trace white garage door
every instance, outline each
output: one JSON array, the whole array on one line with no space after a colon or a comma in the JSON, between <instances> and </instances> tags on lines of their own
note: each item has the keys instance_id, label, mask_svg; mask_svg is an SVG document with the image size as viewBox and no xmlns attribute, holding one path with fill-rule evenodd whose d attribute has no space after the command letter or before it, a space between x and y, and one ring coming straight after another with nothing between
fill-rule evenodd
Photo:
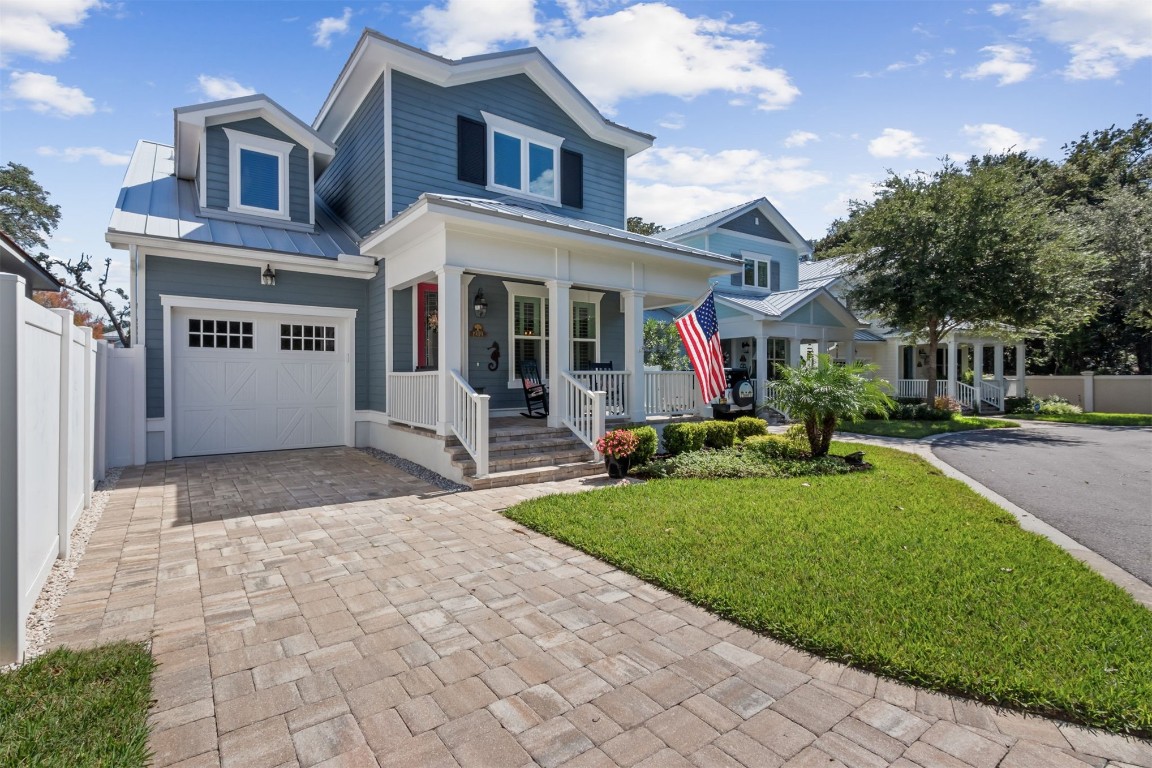
<instances>
[{"instance_id":1,"label":"white garage door","mask_svg":"<svg viewBox=\"0 0 1152 768\"><path fill-rule=\"evenodd\" d=\"M347 408L346 380L350 355L347 323L338 318L282 315L196 309L174 309L171 315L173 454L185 456L343 445Z\"/></svg>"}]
</instances>

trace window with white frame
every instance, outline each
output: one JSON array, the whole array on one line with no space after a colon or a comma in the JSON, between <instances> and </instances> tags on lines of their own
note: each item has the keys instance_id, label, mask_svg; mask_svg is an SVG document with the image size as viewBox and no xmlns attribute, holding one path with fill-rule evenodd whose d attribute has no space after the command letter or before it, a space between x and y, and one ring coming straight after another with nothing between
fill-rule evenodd
<instances>
[{"instance_id":1,"label":"window with white frame","mask_svg":"<svg viewBox=\"0 0 1152 768\"><path fill-rule=\"evenodd\" d=\"M246 133L224 127L229 143L229 211L289 219L288 159L293 147L292 143Z\"/></svg>"},{"instance_id":2,"label":"window with white frame","mask_svg":"<svg viewBox=\"0 0 1152 768\"><path fill-rule=\"evenodd\" d=\"M547 378L550 334L548 315L549 304L546 287L527 284L505 283L510 296L509 307L509 344L513 351L511 364L509 368L509 386L521 387L520 378L521 363L526 360L536 360L542 377Z\"/></svg>"},{"instance_id":3,"label":"window with white frame","mask_svg":"<svg viewBox=\"0 0 1152 768\"><path fill-rule=\"evenodd\" d=\"M571 357L570 364L572 370L589 370L593 362L599 362L599 348L600 335L599 330L601 319L600 304L603 293L583 290L574 290L570 292L571 310Z\"/></svg>"},{"instance_id":4,"label":"window with white frame","mask_svg":"<svg viewBox=\"0 0 1152 768\"><path fill-rule=\"evenodd\" d=\"M490 190L529 196L554 203L558 203L560 194L559 173L562 138L482 111L487 128L488 144L488 186Z\"/></svg>"},{"instance_id":5,"label":"window with white frame","mask_svg":"<svg viewBox=\"0 0 1152 768\"><path fill-rule=\"evenodd\" d=\"M780 266L779 262L767 259L744 256L744 286L764 288L776 291L780 291Z\"/></svg>"}]
</instances>

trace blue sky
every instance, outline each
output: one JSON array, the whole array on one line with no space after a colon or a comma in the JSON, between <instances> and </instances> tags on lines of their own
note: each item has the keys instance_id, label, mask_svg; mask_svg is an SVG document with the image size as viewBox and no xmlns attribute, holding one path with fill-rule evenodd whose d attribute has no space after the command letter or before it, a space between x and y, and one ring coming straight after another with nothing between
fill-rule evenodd
<instances>
[{"instance_id":1,"label":"blue sky","mask_svg":"<svg viewBox=\"0 0 1152 768\"><path fill-rule=\"evenodd\" d=\"M139 138L172 143L172 108L253 91L266 93L310 123L365 26L451 58L536 44L613 120L658 136L655 147L633 159L629 169L629 212L669 226L764 194L808 237L819 237L852 198L864 198L885 172L935 168L944 153L956 157L1013 146L1058 159L1063 144L1092 129L1129 124L1152 108L1152 3L1136 0L1033 0L1029 2L763 2L752 0L630 3L619 0L429 0L425 2L99 2L95 0L0 0L0 161L29 165L64 213L50 253L66 258L83 251L113 258L118 281L127 275L125 255L104 245L103 235L131 150Z\"/></svg>"}]
</instances>

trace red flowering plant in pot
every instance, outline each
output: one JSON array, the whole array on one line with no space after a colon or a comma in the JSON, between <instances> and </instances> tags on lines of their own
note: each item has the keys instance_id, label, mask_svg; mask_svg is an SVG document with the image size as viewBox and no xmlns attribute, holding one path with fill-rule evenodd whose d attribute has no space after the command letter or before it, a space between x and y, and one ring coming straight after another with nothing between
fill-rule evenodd
<instances>
[{"instance_id":1,"label":"red flowering plant in pot","mask_svg":"<svg viewBox=\"0 0 1152 768\"><path fill-rule=\"evenodd\" d=\"M637 435L628 429L617 429L608 432L596 441L596 450L604 456L606 467L611 478L621 478L626 476L630 467L630 457L637 449L639 445L639 439Z\"/></svg>"}]
</instances>

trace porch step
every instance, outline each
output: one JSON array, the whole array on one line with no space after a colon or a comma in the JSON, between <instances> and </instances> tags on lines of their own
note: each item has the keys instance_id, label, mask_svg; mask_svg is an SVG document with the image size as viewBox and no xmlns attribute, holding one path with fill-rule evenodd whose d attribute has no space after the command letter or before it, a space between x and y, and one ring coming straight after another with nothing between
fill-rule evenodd
<instances>
[{"instance_id":1,"label":"porch step","mask_svg":"<svg viewBox=\"0 0 1152 768\"><path fill-rule=\"evenodd\" d=\"M471 486L473 490L479 490L525 484L557 481L585 477L589 477L606 474L604 463L600 461L579 461L531 468L492 472L483 478L465 477L464 482Z\"/></svg>"}]
</instances>

